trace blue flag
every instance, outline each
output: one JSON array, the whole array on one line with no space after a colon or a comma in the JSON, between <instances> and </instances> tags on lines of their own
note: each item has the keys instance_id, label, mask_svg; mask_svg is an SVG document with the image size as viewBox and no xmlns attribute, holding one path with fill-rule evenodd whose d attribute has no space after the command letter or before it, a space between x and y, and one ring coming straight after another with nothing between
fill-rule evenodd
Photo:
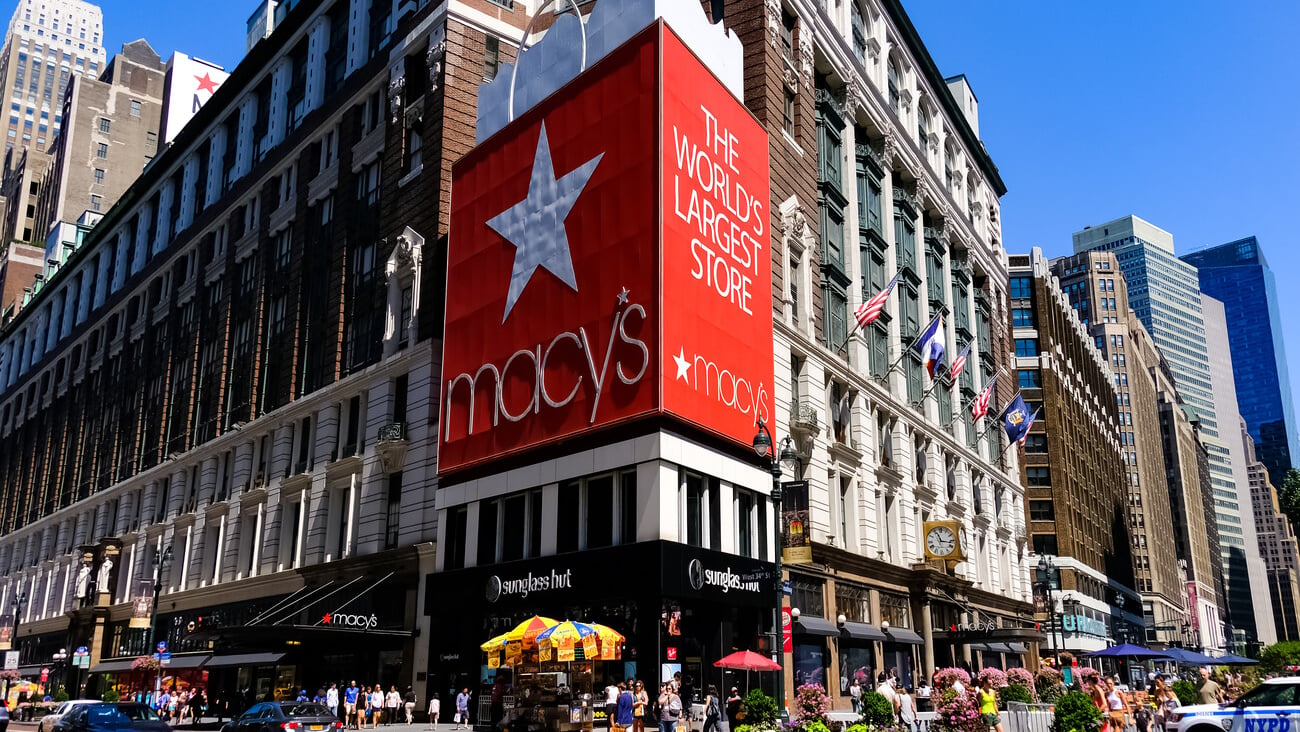
<instances>
[{"instance_id":1,"label":"blue flag","mask_svg":"<svg viewBox=\"0 0 1300 732\"><path fill-rule=\"evenodd\" d=\"M1003 426L1009 440L1014 443L1019 442L1027 433L1033 421L1022 395L1018 394L1009 405L1003 414Z\"/></svg>"}]
</instances>

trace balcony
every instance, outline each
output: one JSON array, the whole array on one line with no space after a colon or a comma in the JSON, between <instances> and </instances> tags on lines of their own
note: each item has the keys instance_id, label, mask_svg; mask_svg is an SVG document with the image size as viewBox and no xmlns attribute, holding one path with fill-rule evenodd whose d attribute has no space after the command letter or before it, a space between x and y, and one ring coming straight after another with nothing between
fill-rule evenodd
<instances>
[{"instance_id":1,"label":"balcony","mask_svg":"<svg viewBox=\"0 0 1300 732\"><path fill-rule=\"evenodd\" d=\"M375 448L385 473L393 473L403 470L406 453L409 445L407 433L407 425L403 422L392 422L382 426L378 432Z\"/></svg>"}]
</instances>

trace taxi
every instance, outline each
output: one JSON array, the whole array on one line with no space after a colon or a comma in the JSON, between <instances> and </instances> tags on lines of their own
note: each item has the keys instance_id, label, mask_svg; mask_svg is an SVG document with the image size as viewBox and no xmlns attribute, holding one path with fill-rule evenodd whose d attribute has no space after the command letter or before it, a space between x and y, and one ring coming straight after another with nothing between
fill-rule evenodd
<instances>
[{"instance_id":1,"label":"taxi","mask_svg":"<svg viewBox=\"0 0 1300 732\"><path fill-rule=\"evenodd\" d=\"M1221 704L1203 704L1178 707L1166 719L1166 732L1300 732L1300 675L1266 680L1234 701Z\"/></svg>"}]
</instances>

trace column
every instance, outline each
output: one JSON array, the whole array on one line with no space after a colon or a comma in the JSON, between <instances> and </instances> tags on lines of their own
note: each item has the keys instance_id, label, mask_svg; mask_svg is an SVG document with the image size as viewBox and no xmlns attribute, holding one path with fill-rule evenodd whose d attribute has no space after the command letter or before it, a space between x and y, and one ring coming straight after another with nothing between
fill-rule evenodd
<instances>
[{"instance_id":1,"label":"column","mask_svg":"<svg viewBox=\"0 0 1300 732\"><path fill-rule=\"evenodd\" d=\"M276 64L272 72L266 148L269 149L279 144L284 140L288 126L288 92L292 82L293 70L293 59L287 56L280 59Z\"/></svg>"},{"instance_id":2,"label":"column","mask_svg":"<svg viewBox=\"0 0 1300 732\"><path fill-rule=\"evenodd\" d=\"M249 93L241 101L239 108L239 117L236 147L234 171L231 176L231 181L238 180L248 173L251 169L254 157L256 142L253 138L256 119L258 111L258 100L255 94Z\"/></svg>"},{"instance_id":3,"label":"column","mask_svg":"<svg viewBox=\"0 0 1300 732\"><path fill-rule=\"evenodd\" d=\"M206 506L212 503L216 487L218 468L218 460L215 456L206 459L201 463L199 472L198 501L198 506Z\"/></svg>"},{"instance_id":4,"label":"column","mask_svg":"<svg viewBox=\"0 0 1300 732\"><path fill-rule=\"evenodd\" d=\"M223 189L224 163L228 141L225 123L216 127L210 140L206 180L199 183L203 186L203 194L204 208L214 205L220 199Z\"/></svg>"},{"instance_id":5,"label":"column","mask_svg":"<svg viewBox=\"0 0 1300 732\"><path fill-rule=\"evenodd\" d=\"M258 502L254 532L251 543L251 548L252 556L250 576L255 576L259 573L262 554L262 545L265 539L264 534L264 529L266 509L266 502Z\"/></svg>"},{"instance_id":6,"label":"column","mask_svg":"<svg viewBox=\"0 0 1300 732\"><path fill-rule=\"evenodd\" d=\"M305 112L310 112L320 107L324 99L326 79L326 70L325 59L329 44L330 28L330 17L323 14L314 21L308 33L308 41L306 65L305 93L304 100Z\"/></svg>"},{"instance_id":7,"label":"column","mask_svg":"<svg viewBox=\"0 0 1300 732\"><path fill-rule=\"evenodd\" d=\"M162 186L159 192L151 255L156 255L166 250L171 240L174 222L171 218L171 213L176 194L174 180L169 178Z\"/></svg>"},{"instance_id":8,"label":"column","mask_svg":"<svg viewBox=\"0 0 1300 732\"><path fill-rule=\"evenodd\" d=\"M369 59L369 9L371 0L349 0L349 17L347 71L349 75L366 63ZM381 2L385 0L374 0Z\"/></svg>"},{"instance_id":9,"label":"column","mask_svg":"<svg viewBox=\"0 0 1300 732\"><path fill-rule=\"evenodd\" d=\"M178 216L175 227L177 232L184 231L192 224L195 212L196 200L199 194L198 188L200 184L198 178L200 163L198 154L194 153L186 158L183 170Z\"/></svg>"},{"instance_id":10,"label":"column","mask_svg":"<svg viewBox=\"0 0 1300 732\"><path fill-rule=\"evenodd\" d=\"M935 671L935 662L932 609L931 602L927 594L923 599L921 611L921 629L924 642L923 648L924 658L922 673L923 677L929 679Z\"/></svg>"}]
</instances>

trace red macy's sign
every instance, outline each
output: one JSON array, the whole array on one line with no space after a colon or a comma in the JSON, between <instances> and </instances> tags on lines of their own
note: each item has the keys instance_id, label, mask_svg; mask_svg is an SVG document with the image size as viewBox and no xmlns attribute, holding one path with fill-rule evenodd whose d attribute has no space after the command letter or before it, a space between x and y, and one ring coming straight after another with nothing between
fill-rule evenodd
<instances>
[{"instance_id":1,"label":"red macy's sign","mask_svg":"<svg viewBox=\"0 0 1300 732\"><path fill-rule=\"evenodd\" d=\"M760 417L770 421L773 408L772 304L769 241L768 139L762 127L662 22L658 21L471 152L454 166L439 437L439 471L444 473L600 428L663 413L748 446Z\"/></svg>"}]
</instances>

